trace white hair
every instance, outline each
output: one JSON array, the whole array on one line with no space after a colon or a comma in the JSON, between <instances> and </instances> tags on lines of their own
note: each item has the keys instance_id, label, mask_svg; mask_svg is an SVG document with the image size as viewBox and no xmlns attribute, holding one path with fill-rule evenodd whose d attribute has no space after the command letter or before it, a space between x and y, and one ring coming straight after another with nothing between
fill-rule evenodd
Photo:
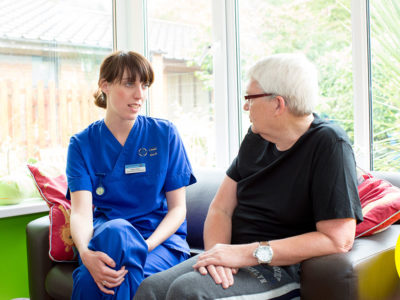
<instances>
[{"instance_id":1,"label":"white hair","mask_svg":"<svg viewBox=\"0 0 400 300\"><path fill-rule=\"evenodd\" d=\"M302 54L275 54L259 61L248 70L248 78L255 80L266 93L271 93L282 96L285 100L290 112L300 116L312 113L318 96L318 82L317 71L314 65Z\"/></svg>"}]
</instances>

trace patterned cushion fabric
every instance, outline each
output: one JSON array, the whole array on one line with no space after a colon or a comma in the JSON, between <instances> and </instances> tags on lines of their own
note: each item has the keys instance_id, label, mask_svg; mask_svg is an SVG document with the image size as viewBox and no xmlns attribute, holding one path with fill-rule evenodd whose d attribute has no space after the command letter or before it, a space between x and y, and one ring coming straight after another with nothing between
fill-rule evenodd
<instances>
[{"instance_id":1,"label":"patterned cushion fabric","mask_svg":"<svg viewBox=\"0 0 400 300\"><path fill-rule=\"evenodd\" d=\"M359 194L361 202L364 219L363 222L359 223L356 228L356 237L367 236L380 232L388 228L392 224L400 219L400 189L396 187L384 180L373 177L370 173L362 176L365 178L358 186Z\"/></svg>"},{"instance_id":2,"label":"patterned cushion fabric","mask_svg":"<svg viewBox=\"0 0 400 300\"><path fill-rule=\"evenodd\" d=\"M67 180L65 175L61 173L55 174L49 174L52 172L46 172L45 168L41 168L35 165L27 165L30 171L37 187L42 197L46 202L50 209L49 214L50 221L49 236L49 257L54 261L69 261L77 259L77 253L70 232L70 202L64 197L67 190Z\"/></svg>"}]
</instances>

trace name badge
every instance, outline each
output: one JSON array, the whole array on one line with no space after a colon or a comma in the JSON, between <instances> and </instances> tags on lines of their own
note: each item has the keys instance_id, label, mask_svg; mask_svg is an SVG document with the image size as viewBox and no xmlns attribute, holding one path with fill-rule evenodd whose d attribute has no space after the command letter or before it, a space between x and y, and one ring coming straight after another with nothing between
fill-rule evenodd
<instances>
[{"instance_id":1,"label":"name badge","mask_svg":"<svg viewBox=\"0 0 400 300\"><path fill-rule=\"evenodd\" d=\"M129 174L140 173L146 172L146 168L144 163L139 163L141 164L133 164L125 165L125 174Z\"/></svg>"}]
</instances>

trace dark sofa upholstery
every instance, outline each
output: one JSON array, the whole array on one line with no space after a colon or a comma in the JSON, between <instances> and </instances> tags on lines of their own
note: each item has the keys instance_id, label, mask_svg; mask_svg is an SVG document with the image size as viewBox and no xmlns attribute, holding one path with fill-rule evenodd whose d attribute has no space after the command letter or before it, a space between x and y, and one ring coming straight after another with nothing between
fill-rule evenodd
<instances>
[{"instance_id":1,"label":"dark sofa upholstery","mask_svg":"<svg viewBox=\"0 0 400 300\"><path fill-rule=\"evenodd\" d=\"M310 259L302 263L301 298L305 300L361 300L400 299L399 289L400 281L395 268L394 253L397 240L400 233L400 225L395 224L387 230L373 236L356 239L352 250L348 253L331 255ZM45 216L30 222L27 227L28 268L30 300L65 299L70 299L72 287L72 272L77 263L55 263L50 260L48 254L48 234L49 218ZM199 182L187 188L187 201L188 243L195 254L203 248L202 238L204 221L209 204L215 194L224 175L224 171L210 169L194 172ZM400 173L382 172L374 172L375 176L386 179L395 185L400 187Z\"/></svg>"}]
</instances>

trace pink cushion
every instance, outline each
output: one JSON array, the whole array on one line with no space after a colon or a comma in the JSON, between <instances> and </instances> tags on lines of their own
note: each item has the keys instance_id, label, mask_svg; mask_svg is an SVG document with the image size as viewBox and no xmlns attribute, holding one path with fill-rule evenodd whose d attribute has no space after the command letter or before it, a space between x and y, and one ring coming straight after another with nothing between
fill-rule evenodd
<instances>
[{"instance_id":1,"label":"pink cushion","mask_svg":"<svg viewBox=\"0 0 400 300\"><path fill-rule=\"evenodd\" d=\"M67 183L66 176L63 174L52 176L40 171L38 167L33 165L27 165L30 171L37 187L42 197L46 202L50 209L49 214L50 221L49 234L49 257L54 261L67 261L76 260L77 254L70 232L70 202L66 199L65 194L67 190Z\"/></svg>"},{"instance_id":2,"label":"pink cushion","mask_svg":"<svg viewBox=\"0 0 400 300\"><path fill-rule=\"evenodd\" d=\"M373 177L370 173L369 175L364 175L364 180L358 187L359 194L364 218L363 222L359 223L356 228L356 237L367 236L380 232L388 228L392 224L400 219L400 189L396 187L384 180Z\"/></svg>"}]
</instances>

